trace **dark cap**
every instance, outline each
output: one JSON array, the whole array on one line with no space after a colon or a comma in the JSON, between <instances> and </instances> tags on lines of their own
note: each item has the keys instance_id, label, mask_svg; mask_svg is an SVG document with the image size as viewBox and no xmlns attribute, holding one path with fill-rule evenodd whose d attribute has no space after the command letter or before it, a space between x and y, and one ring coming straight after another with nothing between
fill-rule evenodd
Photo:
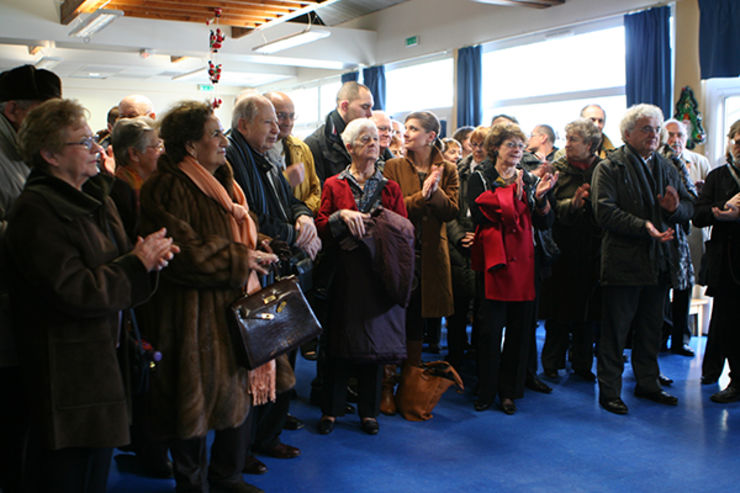
<instances>
[{"instance_id":1,"label":"dark cap","mask_svg":"<svg viewBox=\"0 0 740 493\"><path fill-rule=\"evenodd\" d=\"M61 97L61 80L57 75L50 71L43 69L37 69L32 65L23 65L7 71L0 73L0 102L12 100L35 100L44 101L48 99Z\"/></svg>"}]
</instances>

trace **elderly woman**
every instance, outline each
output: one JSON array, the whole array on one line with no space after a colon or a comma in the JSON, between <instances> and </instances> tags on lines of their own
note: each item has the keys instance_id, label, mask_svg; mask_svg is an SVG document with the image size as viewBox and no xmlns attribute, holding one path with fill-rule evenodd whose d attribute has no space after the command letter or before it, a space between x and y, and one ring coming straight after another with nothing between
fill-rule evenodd
<instances>
[{"instance_id":1,"label":"elderly woman","mask_svg":"<svg viewBox=\"0 0 740 493\"><path fill-rule=\"evenodd\" d=\"M154 121L148 117L119 119L115 124L111 134L111 139L116 165L115 175L117 179L114 183L112 197L115 201L129 237L135 238L138 227L139 215L139 194L142 185L156 169L157 161L163 150L163 145L154 126Z\"/></svg>"},{"instance_id":2,"label":"elderly woman","mask_svg":"<svg viewBox=\"0 0 740 493\"><path fill-rule=\"evenodd\" d=\"M152 409L162 436L169 439L177 490L208 492L220 491L254 491L258 490L242 481L241 472L245 462L248 437L244 423L251 404L258 405L274 398L274 363L251 372L237 365L228 330L226 308L245 291L250 293L259 289L258 273L266 273L264 266L275 261L275 255L256 251L257 234L242 191L235 181L224 156L228 143L219 121L208 103L185 101L174 106L163 118L160 132L167 152L160 157L157 171L143 186L141 192L142 231L147 231L165 223L182 252L162 277L157 295L142 310L142 325L164 357L152 382ZM206 463L206 434L216 429L209 470Z\"/></svg>"},{"instance_id":3,"label":"elderly woman","mask_svg":"<svg viewBox=\"0 0 740 493\"><path fill-rule=\"evenodd\" d=\"M544 281L542 314L546 317L546 337L542 352L542 364L545 375L551 378L557 377L557 370L565 368L565 359L569 344L569 334L572 333L571 365L575 374L590 382L596 381L592 370L593 356L594 329L600 318L600 299L598 286L601 238L601 228L596 225L589 197L591 179L595 165L600 161L597 154L601 139L600 129L589 119L578 119L565 126L566 136L565 155L554 162L553 166L560 176L552 191L552 202L556 217L552 229L553 238L560 249L560 255L552 266L552 276Z\"/></svg>"},{"instance_id":4,"label":"elderly woman","mask_svg":"<svg viewBox=\"0 0 740 493\"><path fill-rule=\"evenodd\" d=\"M379 154L378 134L374 123L369 119L361 118L350 121L341 136L352 159L351 163L343 172L326 180L323 188L321 205L316 223L321 239L332 253L326 257L334 263L334 276L330 291L329 323L326 329L328 342L325 393L322 405L323 415L318 426L319 433L328 434L333 430L336 417L345 413L347 378L355 374L358 378L358 409L362 430L369 434L376 434L380 430L376 418L379 411L382 362L403 359L405 353L404 340L404 309L387 291L373 267L373 261L366 248L357 247L356 243L368 235L367 223L373 210L380 206L405 218L406 210L399 185L385 178L374 166ZM409 223L408 253L411 258L412 227ZM391 239L376 237L375 242Z\"/></svg>"},{"instance_id":5,"label":"elderly woman","mask_svg":"<svg viewBox=\"0 0 740 493\"><path fill-rule=\"evenodd\" d=\"M86 110L75 101L54 99L40 105L28 114L19 132L19 139L25 160L33 168L25 187L10 214L6 238L12 302L18 343L31 407L31 421L34 435L40 438L40 473L36 478L39 491L104 492L113 447L128 444L129 436L126 396L116 354L122 311L149 298L155 284L151 273L162 269L178 250L162 229L138 241L132 249L109 193L113 178L98 173L102 149L96 142L86 119Z\"/></svg>"},{"instance_id":6,"label":"elderly woman","mask_svg":"<svg viewBox=\"0 0 740 493\"><path fill-rule=\"evenodd\" d=\"M547 227L546 216L552 212L546 195L557 181L557 175L545 174L541 179L517 167L523 156L526 137L517 124L505 123L493 126L485 141L485 148L489 158L468 180L468 202L476 231L473 247L473 269L479 272L478 288L483 298L480 309L476 342L478 350L478 398L475 403L475 410L482 411L491 406L498 393L503 411L512 415L516 410L513 399L522 394L525 381L535 295L535 277L533 227ZM502 352L501 348L503 327L506 326L506 335Z\"/></svg>"},{"instance_id":7,"label":"elderly woman","mask_svg":"<svg viewBox=\"0 0 740 493\"><path fill-rule=\"evenodd\" d=\"M384 170L385 177L400 184L409 218L415 227L416 240L415 285L407 312L407 365L417 365L421 362L422 340L425 330L425 324L429 324L428 332L438 331L440 317L453 314L453 304L451 274L446 227L445 222L455 218L458 212L458 178L456 166L444 159L438 137L440 126L439 120L433 113L424 111L410 113L405 120L405 139L406 157L387 161Z\"/></svg>"},{"instance_id":8,"label":"elderly woman","mask_svg":"<svg viewBox=\"0 0 740 493\"><path fill-rule=\"evenodd\" d=\"M696 202L693 223L696 227L712 226L711 238L707 245L705 278L707 286L707 294L713 297L713 303L710 336L719 347L728 360L730 367L730 383L725 389L712 395L710 400L720 403L727 403L740 400L740 334L737 323L740 313L738 302L740 298L740 119L731 125L728 137L730 145L726 156L727 164L710 172Z\"/></svg>"}]
</instances>

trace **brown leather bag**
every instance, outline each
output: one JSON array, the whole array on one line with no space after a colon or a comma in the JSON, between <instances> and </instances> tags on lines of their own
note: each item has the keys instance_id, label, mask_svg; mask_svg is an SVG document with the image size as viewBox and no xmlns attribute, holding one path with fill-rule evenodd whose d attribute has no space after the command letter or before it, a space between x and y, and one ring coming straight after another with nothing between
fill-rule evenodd
<instances>
[{"instance_id":1,"label":"brown leather bag","mask_svg":"<svg viewBox=\"0 0 740 493\"><path fill-rule=\"evenodd\" d=\"M398 411L404 418L410 421L422 421L431 419L433 416L431 412L439 401L443 393L453 384L457 385L460 392L465 388L459 375L451 365L443 360L434 362L422 363L418 366L408 366L402 371L401 379L396 396L396 403Z\"/></svg>"},{"instance_id":2,"label":"brown leather bag","mask_svg":"<svg viewBox=\"0 0 740 493\"><path fill-rule=\"evenodd\" d=\"M316 337L321 333L321 326L302 292L295 275L283 278L253 294L242 296L230 305L228 312L231 338L238 364L249 369L254 369Z\"/></svg>"}]
</instances>

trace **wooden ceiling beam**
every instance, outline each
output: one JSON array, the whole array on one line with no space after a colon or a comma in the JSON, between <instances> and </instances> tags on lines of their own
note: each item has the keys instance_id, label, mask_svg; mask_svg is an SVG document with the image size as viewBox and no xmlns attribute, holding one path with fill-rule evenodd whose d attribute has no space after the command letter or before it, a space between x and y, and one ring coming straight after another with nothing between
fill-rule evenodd
<instances>
[{"instance_id":1,"label":"wooden ceiling beam","mask_svg":"<svg viewBox=\"0 0 740 493\"><path fill-rule=\"evenodd\" d=\"M277 6L250 6L243 2L230 2L234 5L226 5L227 2L222 1L205 4L201 2L177 2L175 5L172 1L164 0L147 1L137 0L114 0L107 6L125 11L132 10L145 10L149 8L166 9L173 12L194 11L213 17L215 8L222 8L222 14L261 14L265 12L272 14L278 15L290 13L297 9Z\"/></svg>"},{"instance_id":2,"label":"wooden ceiling beam","mask_svg":"<svg viewBox=\"0 0 740 493\"><path fill-rule=\"evenodd\" d=\"M208 10L193 8L179 8L175 10L161 2L153 2L143 6L131 6L121 7L127 16L134 17L147 17L151 15L161 16L170 14L180 16L185 15L199 17L202 23L214 16L213 12ZM219 23L229 25L235 19L248 19L252 21L262 21L277 18L282 14L275 13L252 11L224 11L219 19Z\"/></svg>"},{"instance_id":3,"label":"wooden ceiling beam","mask_svg":"<svg viewBox=\"0 0 740 493\"><path fill-rule=\"evenodd\" d=\"M97 9L97 5L101 0L64 0L60 7L60 21L63 25L67 25L79 16L80 13L87 12L91 12Z\"/></svg>"}]
</instances>

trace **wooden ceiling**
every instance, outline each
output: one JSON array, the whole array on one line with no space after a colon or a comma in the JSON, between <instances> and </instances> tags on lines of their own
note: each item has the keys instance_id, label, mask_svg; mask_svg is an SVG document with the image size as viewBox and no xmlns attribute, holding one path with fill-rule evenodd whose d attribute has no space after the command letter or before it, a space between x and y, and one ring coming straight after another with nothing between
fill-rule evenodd
<instances>
[{"instance_id":1,"label":"wooden ceiling","mask_svg":"<svg viewBox=\"0 0 740 493\"><path fill-rule=\"evenodd\" d=\"M216 16L216 9L222 9L218 24L244 28L249 31L269 22L280 19L293 18L337 0L134 0L64 0L61 6L60 19L62 24L68 24L82 13L91 13L101 8L123 11L126 17L132 17L165 20L204 23Z\"/></svg>"},{"instance_id":2,"label":"wooden ceiling","mask_svg":"<svg viewBox=\"0 0 740 493\"><path fill-rule=\"evenodd\" d=\"M481 3L487 3L497 5L522 6L534 8L544 8L564 4L566 0L475 0Z\"/></svg>"}]
</instances>

